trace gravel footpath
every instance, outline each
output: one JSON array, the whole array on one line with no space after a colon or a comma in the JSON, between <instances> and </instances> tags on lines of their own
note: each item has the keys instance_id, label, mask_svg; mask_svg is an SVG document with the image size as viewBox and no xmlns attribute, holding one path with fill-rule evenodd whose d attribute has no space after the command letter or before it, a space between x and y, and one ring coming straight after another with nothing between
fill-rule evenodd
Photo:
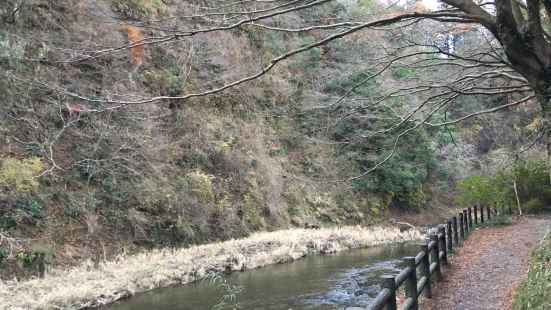
<instances>
[{"instance_id":1,"label":"gravel footpath","mask_svg":"<svg viewBox=\"0 0 551 310\"><path fill-rule=\"evenodd\" d=\"M515 290L527 270L530 258L531 250L544 236L550 226L551 221L546 217L527 217L516 221L510 225L475 229L469 236L464 245L459 248L449 260L449 266L443 268L444 279L433 287L433 299L422 301L421 309L441 310L454 309L463 310L486 309L511 309Z\"/></svg>"}]
</instances>

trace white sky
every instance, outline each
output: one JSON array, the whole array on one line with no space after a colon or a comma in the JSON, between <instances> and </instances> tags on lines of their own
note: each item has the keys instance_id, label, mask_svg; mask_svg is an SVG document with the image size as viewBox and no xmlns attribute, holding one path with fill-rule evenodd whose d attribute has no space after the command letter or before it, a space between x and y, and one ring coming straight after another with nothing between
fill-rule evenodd
<instances>
[{"instance_id":1,"label":"white sky","mask_svg":"<svg viewBox=\"0 0 551 310\"><path fill-rule=\"evenodd\" d=\"M436 10L438 9L439 1L437 0L422 0L423 5L430 10Z\"/></svg>"}]
</instances>

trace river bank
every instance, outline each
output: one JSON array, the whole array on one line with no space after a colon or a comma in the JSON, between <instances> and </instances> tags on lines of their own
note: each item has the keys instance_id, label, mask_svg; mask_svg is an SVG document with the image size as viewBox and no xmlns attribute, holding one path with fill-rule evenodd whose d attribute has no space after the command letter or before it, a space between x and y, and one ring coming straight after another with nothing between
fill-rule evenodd
<instances>
[{"instance_id":1,"label":"river bank","mask_svg":"<svg viewBox=\"0 0 551 310\"><path fill-rule=\"evenodd\" d=\"M247 238L191 247L183 249L166 249L128 256L119 256L116 260L103 262L96 266L91 263L68 269L57 269L47 270L45 278L22 281L1 281L0 286L0 308L5 309L79 309L104 305L137 293L172 285L188 283L203 278L209 270L227 272L258 268L264 266L298 259L312 254L338 252L344 250L419 239L423 236L416 230L401 231L397 228L381 227L375 228L343 227L332 229L295 229L272 232L257 233Z\"/></svg>"}]
</instances>

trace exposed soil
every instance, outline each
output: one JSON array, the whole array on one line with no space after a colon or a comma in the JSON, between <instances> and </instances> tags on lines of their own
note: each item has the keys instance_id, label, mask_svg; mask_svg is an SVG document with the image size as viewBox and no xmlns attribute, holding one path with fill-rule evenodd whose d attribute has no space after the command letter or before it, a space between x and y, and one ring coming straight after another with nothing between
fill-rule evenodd
<instances>
[{"instance_id":1,"label":"exposed soil","mask_svg":"<svg viewBox=\"0 0 551 310\"><path fill-rule=\"evenodd\" d=\"M463 245L449 259L450 264L442 270L444 277L442 281L433 286L433 299L422 301L422 309L440 310L447 309L471 310L478 309L511 309L515 290L527 270L532 249L544 236L551 222L548 217L544 218L529 217L516 221L510 225L475 229L469 236Z\"/></svg>"}]
</instances>

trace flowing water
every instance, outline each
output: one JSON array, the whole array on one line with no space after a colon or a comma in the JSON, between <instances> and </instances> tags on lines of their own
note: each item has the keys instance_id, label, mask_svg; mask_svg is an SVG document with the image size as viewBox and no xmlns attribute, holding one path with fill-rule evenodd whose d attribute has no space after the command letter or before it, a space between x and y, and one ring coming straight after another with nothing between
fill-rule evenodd
<instances>
[{"instance_id":1,"label":"flowing water","mask_svg":"<svg viewBox=\"0 0 551 310\"><path fill-rule=\"evenodd\" d=\"M241 309L344 309L348 307L365 307L371 298L377 295L380 288L378 284L379 276L385 274L397 274L403 266L400 259L404 256L414 256L419 250L413 243L402 243L341 252L333 254L313 255L293 262L268 266L263 268L233 273L224 277L226 283L236 286L241 286L245 289L236 295L236 300L227 303L232 305L238 302ZM111 310L135 310L170 309L191 310L210 309L219 302L224 295L222 288L204 280L189 284L159 289L137 295L104 308Z\"/></svg>"}]
</instances>

